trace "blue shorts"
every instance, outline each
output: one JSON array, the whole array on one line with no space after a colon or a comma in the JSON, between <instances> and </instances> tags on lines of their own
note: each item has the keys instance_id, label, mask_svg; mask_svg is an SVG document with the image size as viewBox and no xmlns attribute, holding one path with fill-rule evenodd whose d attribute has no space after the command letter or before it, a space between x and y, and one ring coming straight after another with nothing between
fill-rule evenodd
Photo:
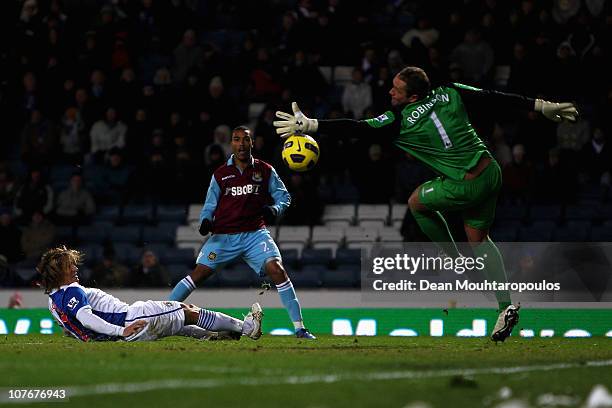
<instances>
[{"instance_id":1,"label":"blue shorts","mask_svg":"<svg viewBox=\"0 0 612 408\"><path fill-rule=\"evenodd\" d=\"M214 270L235 259L240 257L261 277L265 276L265 265L269 260L276 259L281 260L280 251L266 228L254 231L232 234L214 234L208 239L202 248L195 263L207 266Z\"/></svg>"}]
</instances>

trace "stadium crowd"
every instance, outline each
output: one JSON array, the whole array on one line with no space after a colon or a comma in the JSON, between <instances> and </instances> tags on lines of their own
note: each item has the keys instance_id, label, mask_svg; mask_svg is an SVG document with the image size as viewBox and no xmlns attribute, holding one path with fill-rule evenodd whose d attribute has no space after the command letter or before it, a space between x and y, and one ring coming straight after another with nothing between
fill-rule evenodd
<instances>
[{"instance_id":1,"label":"stadium crowd","mask_svg":"<svg viewBox=\"0 0 612 408\"><path fill-rule=\"evenodd\" d=\"M323 118L352 117L358 119L376 116L387 109L392 77L405 65L423 66L435 85L450 81L555 100L576 100L582 115L578 123L551 123L534 112L505 112L494 106L467 106L472 122L503 168L504 188L501 205L575 204L585 200L607 201L612 178L612 146L609 140L612 109L611 65L612 5L604 0L511 0L416 1L314 0L252 2L180 0L165 1L25 0L1 5L0 108L3 113L0 164L0 249L8 262L35 257L54 240L56 226L88 224L100 206L152 203L185 205L202 202L213 170L228 158L231 127L247 123L254 127L254 156L275 164L294 199L284 224L317 224L325 203L404 203L413 189L432 175L429 170L389 147L389 140L357 140L346 134L320 137L321 160L314 172L292 175L280 161L281 144L272 126L276 109L286 110L295 99L309 116ZM111 249L95 273L113 269L107 278L136 285L126 267L115 267ZM340 82L333 67L351 67L349 77ZM138 267L147 271L156 266L154 253ZM161 270L143 280L149 285L165 273ZM415 228L407 228L407 239L419 239Z\"/></svg>"}]
</instances>

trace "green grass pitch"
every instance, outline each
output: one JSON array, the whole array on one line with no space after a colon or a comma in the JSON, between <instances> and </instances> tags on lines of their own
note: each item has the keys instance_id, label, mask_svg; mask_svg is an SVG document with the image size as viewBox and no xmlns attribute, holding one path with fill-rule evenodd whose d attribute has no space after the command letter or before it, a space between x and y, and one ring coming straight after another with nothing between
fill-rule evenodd
<instances>
[{"instance_id":1,"label":"green grass pitch","mask_svg":"<svg viewBox=\"0 0 612 408\"><path fill-rule=\"evenodd\" d=\"M422 401L433 407L466 407L493 406L501 402L499 390L508 386L513 396L535 406L542 394L563 395L581 406L595 384L612 385L612 338L569 339L558 338L538 339L509 338L504 344L495 345L487 339L454 338L342 337L324 336L312 342L286 337L265 336L257 342L245 338L239 341L207 342L184 338L170 338L148 343L82 343L56 335L0 336L0 406L11 406L6 401L9 388L65 387L72 395L67 403L25 404L19 406L174 407L288 407L351 407L370 406L403 407Z\"/></svg>"}]
</instances>

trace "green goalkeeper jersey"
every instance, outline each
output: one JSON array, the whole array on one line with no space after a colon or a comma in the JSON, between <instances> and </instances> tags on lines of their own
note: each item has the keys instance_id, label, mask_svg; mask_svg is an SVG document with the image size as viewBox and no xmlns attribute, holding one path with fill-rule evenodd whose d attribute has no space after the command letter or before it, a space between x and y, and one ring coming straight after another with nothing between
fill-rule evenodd
<instances>
[{"instance_id":1,"label":"green goalkeeper jersey","mask_svg":"<svg viewBox=\"0 0 612 408\"><path fill-rule=\"evenodd\" d=\"M461 97L457 89L458 87L475 91L480 90L453 83L453 86L441 86L431 91L427 97L416 102L406 105L400 110L389 110L378 117L364 121L373 128L379 128L391 126L399 129L393 137L393 143L398 147L424 163L438 173L455 180L462 180L468 170L475 166L483 155L491 156L487 148L471 124Z\"/></svg>"}]
</instances>

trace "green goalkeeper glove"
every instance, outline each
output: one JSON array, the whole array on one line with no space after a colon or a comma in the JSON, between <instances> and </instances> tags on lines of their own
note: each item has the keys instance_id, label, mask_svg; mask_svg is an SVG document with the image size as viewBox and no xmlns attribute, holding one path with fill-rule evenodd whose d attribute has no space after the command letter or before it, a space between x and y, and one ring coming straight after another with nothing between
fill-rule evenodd
<instances>
[{"instance_id":1,"label":"green goalkeeper glove","mask_svg":"<svg viewBox=\"0 0 612 408\"><path fill-rule=\"evenodd\" d=\"M578 116L578 112L575 105L572 103L556 103L545 101L541 99L535 99L534 110L540 112L547 118L553 121L558 122L565 120L572 122L576 122Z\"/></svg>"},{"instance_id":2,"label":"green goalkeeper glove","mask_svg":"<svg viewBox=\"0 0 612 408\"><path fill-rule=\"evenodd\" d=\"M273 122L273 125L277 128L276 133L280 135L281 138L286 138L295 134L304 134L314 132L316 132L318 128L318 120L307 118L300 110L296 102L292 102L293 115L285 112L279 111L276 112L276 116L283 120Z\"/></svg>"}]
</instances>

